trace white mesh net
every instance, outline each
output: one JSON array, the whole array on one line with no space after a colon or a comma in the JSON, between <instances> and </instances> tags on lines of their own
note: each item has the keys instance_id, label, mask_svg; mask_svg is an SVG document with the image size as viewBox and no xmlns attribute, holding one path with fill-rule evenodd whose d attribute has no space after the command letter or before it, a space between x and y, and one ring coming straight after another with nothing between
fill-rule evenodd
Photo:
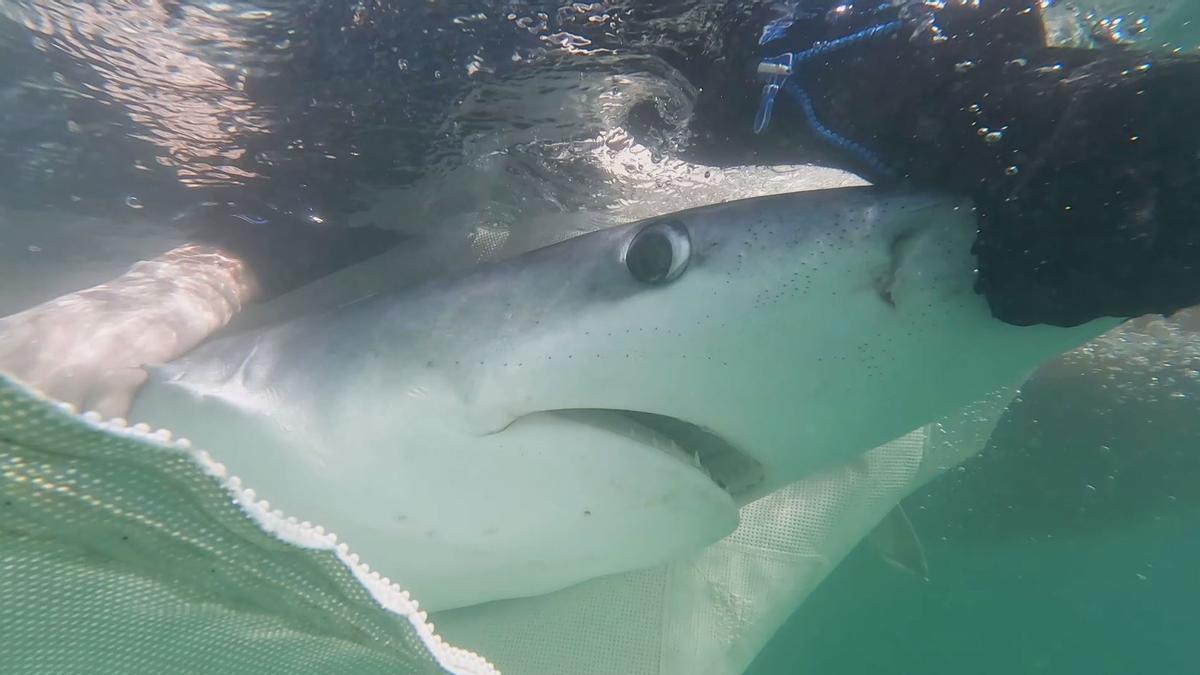
<instances>
[{"instance_id":1,"label":"white mesh net","mask_svg":"<svg viewBox=\"0 0 1200 675\"><path fill-rule=\"evenodd\" d=\"M436 618L444 637L483 653L504 672L537 675L554 673L656 675L694 674L723 675L742 672L788 616L903 497L940 472L981 451L1013 393L1006 389L948 418L875 449L859 459L797 483L741 509L741 526L731 535L692 558L657 568L596 579L556 593L440 613Z\"/></svg>"},{"instance_id":2,"label":"white mesh net","mask_svg":"<svg viewBox=\"0 0 1200 675\"><path fill-rule=\"evenodd\" d=\"M59 409L0 376L0 643L4 672L191 672L252 673L351 672L494 672L488 661L442 642L405 592L364 565L329 533L271 511L209 456L146 429L100 424ZM1010 396L1005 392L948 419L873 450L864 457L801 482L745 507L736 533L692 558L661 567L597 579L548 595L445 612L437 618L444 636L482 654L508 673L724 674L741 672L787 616L902 497L929 478L981 449Z\"/></svg>"}]
</instances>

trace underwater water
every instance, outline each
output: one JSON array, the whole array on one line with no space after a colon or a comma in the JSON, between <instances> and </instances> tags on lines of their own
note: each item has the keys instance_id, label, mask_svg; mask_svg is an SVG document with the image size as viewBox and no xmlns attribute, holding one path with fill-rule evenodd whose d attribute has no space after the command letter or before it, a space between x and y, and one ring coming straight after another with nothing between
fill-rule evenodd
<instances>
[{"instance_id":1,"label":"underwater water","mask_svg":"<svg viewBox=\"0 0 1200 675\"><path fill-rule=\"evenodd\" d=\"M1051 367L1029 383L1002 419L985 451L907 498L904 503L930 557L929 581L885 564L869 546L860 544L780 629L747 670L749 674L902 672L913 673L1184 673L1200 669L1200 653L1194 645L1195 598L1200 594L1197 483L1200 473L1200 387L1195 368L1200 335L1186 318L1159 336L1101 342L1108 359L1073 358L1074 367ZM1191 50L1200 32L1200 4L1184 2L1058 3L1053 5L1094 18L1124 12L1151 17L1148 42L1167 50Z\"/></svg>"},{"instance_id":2,"label":"underwater water","mask_svg":"<svg viewBox=\"0 0 1200 675\"><path fill-rule=\"evenodd\" d=\"M1115 528L1100 535L1056 538L1031 544L968 543L951 539L928 541L926 550L934 564L933 580L924 584L883 565L865 549L856 550L788 621L747 672L759 675L800 672L859 673L867 671L957 673L967 664L974 673L1071 673L1192 672L1198 660L1191 639L1195 624L1192 602L1198 588L1194 572L1200 553L1195 543L1195 510L1182 514L1165 510L1136 527ZM932 510L933 514L954 518L955 510ZM929 520L923 515L914 518L915 524Z\"/></svg>"},{"instance_id":3,"label":"underwater water","mask_svg":"<svg viewBox=\"0 0 1200 675\"><path fill-rule=\"evenodd\" d=\"M1193 310L1173 321L1138 321L1041 370L1001 419L985 451L904 500L931 562L929 582L884 564L869 548L861 545L789 620L750 668L749 673L816 672L856 673L869 671L958 673L966 662L978 673L1073 673L1192 672L1200 661L1190 636L1196 624L1193 602L1200 590L1196 487L1200 474L1200 377L1200 342Z\"/></svg>"},{"instance_id":4,"label":"underwater water","mask_svg":"<svg viewBox=\"0 0 1200 675\"><path fill-rule=\"evenodd\" d=\"M187 242L196 206L225 208L244 225L290 223L383 231L386 241L349 254L328 249L331 276L245 308L215 335L235 337L286 321L341 309L375 294L497 261L599 229L730 200L863 184L854 172L812 169L838 155L819 141L731 150L729 139L749 138L756 100L742 106L724 143L698 144L689 127L702 93L685 72L690 57L720 47L705 41L734 10L803 9L806 3L693 0L588 3L355 1L0 0L0 318L111 279L135 264ZM850 549L888 510L850 465L852 491L801 485L776 523L760 512L759 529L656 567L633 569L537 595L419 614L406 595L381 619L370 613L399 596L405 581L364 553L391 541L385 534L315 563L296 560L333 547L321 531L273 517L263 498L294 519L326 525L300 504L227 481L202 500L145 487L157 477L192 486L226 471L150 467L112 492L170 523L185 522L197 535L186 549L187 529L142 533L136 555L116 554L119 531L75 529L71 501L51 508L11 481L2 486L26 513L43 511L68 555L84 549L81 580L101 567L123 607L119 653L140 672L188 671L209 650L224 650L223 671L276 636L281 650L306 629L369 650L359 665L417 672L491 672L468 659L457 663L421 630L489 658L505 673L605 675L856 673L1200 673L1194 605L1200 594L1200 321L1190 312L1169 320L1140 320L1048 364L1022 389L979 454L923 485L901 501L928 560L928 581L890 565L866 542ZM1064 44L1114 50L1122 40L1163 55L1200 50L1200 3L1189 0L1045 2L1051 34ZM22 640L53 630L43 651L22 643L14 673L53 672L58 644L74 635L103 635L104 608L59 617L42 603L45 583L20 598L40 621L0 609L0 627L22 627ZM176 614L197 621L184 657L138 637ZM354 649L298 642L291 668L321 672L361 672L329 665ZM21 462L21 442L0 416L0 452L8 479L38 462ZM413 400L428 389L374 367L367 372ZM454 472L472 468L432 464L427 483L454 495ZM433 312L443 346L475 327ZM139 588L165 588L166 610L142 612L136 601ZM89 429L98 447L137 435L121 424ZM910 398L932 397L954 373L932 372ZM388 479L358 482L341 475L354 499ZM616 370L629 390L664 391L639 384L642 373ZM319 382L292 391L348 400ZM205 447L217 461L241 471L225 447ZM511 576L541 582L537 559ZM0 630L0 674L15 647ZM38 447L47 468L72 455ZM728 120L716 120L696 135L711 142ZM398 616L416 635L377 628ZM443 565L489 558L469 548ZM109 322L80 328L99 343ZM777 535L796 551L759 546ZM539 357L570 350L550 339ZM338 476L336 458L313 473ZM635 426L661 443L652 421ZM533 509L552 523L556 504ZM899 499L903 484L876 492ZM766 290L745 304L770 305ZM880 367L865 357L846 368ZM388 526L411 515L387 513ZM784 374L802 380L817 368Z\"/></svg>"}]
</instances>

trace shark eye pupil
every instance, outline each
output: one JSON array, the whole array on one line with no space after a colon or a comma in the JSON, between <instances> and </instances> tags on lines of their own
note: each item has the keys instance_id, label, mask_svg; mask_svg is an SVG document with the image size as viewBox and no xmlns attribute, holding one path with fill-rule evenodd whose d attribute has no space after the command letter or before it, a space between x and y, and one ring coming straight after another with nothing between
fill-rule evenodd
<instances>
[{"instance_id":1,"label":"shark eye pupil","mask_svg":"<svg viewBox=\"0 0 1200 675\"><path fill-rule=\"evenodd\" d=\"M631 246L627 256L627 264L634 277L640 281L651 283L658 282L664 279L671 267L673 257L671 243L663 233L651 232L643 235Z\"/></svg>"},{"instance_id":2,"label":"shark eye pupil","mask_svg":"<svg viewBox=\"0 0 1200 675\"><path fill-rule=\"evenodd\" d=\"M651 223L641 230L631 239L625 254L625 262L631 274L637 281L648 284L657 284L666 283L678 278L687 266L690 255L690 238L686 229L677 221Z\"/></svg>"}]
</instances>

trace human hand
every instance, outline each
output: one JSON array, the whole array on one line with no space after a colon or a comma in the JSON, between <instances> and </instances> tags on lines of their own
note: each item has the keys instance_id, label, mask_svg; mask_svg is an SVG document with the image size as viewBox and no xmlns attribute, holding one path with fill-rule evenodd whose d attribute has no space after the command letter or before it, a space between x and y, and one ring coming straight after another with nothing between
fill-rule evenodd
<instances>
[{"instance_id":1,"label":"human hand","mask_svg":"<svg viewBox=\"0 0 1200 675\"><path fill-rule=\"evenodd\" d=\"M177 358L227 323L253 295L255 285L240 262L215 249L188 244L152 261L141 262L113 281L57 298L0 320L0 370L56 399L112 418L127 415L137 391L148 377L143 365L161 363Z\"/></svg>"}]
</instances>

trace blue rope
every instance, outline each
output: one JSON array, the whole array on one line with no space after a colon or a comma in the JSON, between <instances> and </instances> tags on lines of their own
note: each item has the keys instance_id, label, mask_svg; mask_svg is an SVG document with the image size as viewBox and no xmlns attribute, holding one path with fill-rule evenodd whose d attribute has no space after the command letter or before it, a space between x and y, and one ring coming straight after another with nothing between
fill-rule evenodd
<instances>
[{"instance_id":1,"label":"blue rope","mask_svg":"<svg viewBox=\"0 0 1200 675\"><path fill-rule=\"evenodd\" d=\"M852 154L883 175L893 176L894 172L882 161L878 155L865 146L838 134L822 124L817 115L810 96L802 86L788 79L795 73L795 67L799 64L865 41L897 32L904 25L900 19L881 24L826 42L815 44L810 48L765 59L760 63L760 71L768 74L768 83L764 86L759 108L754 124L754 132L761 135L769 125L776 96L780 90L786 91L801 107L811 128L817 135L833 145Z\"/></svg>"},{"instance_id":2,"label":"blue rope","mask_svg":"<svg viewBox=\"0 0 1200 675\"><path fill-rule=\"evenodd\" d=\"M795 53L795 62L802 62L879 36L886 35L898 31L903 25L902 21L897 20L877 25L837 39L822 43L818 43L808 49Z\"/></svg>"},{"instance_id":3,"label":"blue rope","mask_svg":"<svg viewBox=\"0 0 1200 675\"><path fill-rule=\"evenodd\" d=\"M850 139L838 134L822 124L818 118L810 96L802 87L794 82L786 82L783 88L801 107L813 132L831 144L851 154L880 173L888 177L894 177L894 171L884 163L878 155L866 147Z\"/></svg>"}]
</instances>

